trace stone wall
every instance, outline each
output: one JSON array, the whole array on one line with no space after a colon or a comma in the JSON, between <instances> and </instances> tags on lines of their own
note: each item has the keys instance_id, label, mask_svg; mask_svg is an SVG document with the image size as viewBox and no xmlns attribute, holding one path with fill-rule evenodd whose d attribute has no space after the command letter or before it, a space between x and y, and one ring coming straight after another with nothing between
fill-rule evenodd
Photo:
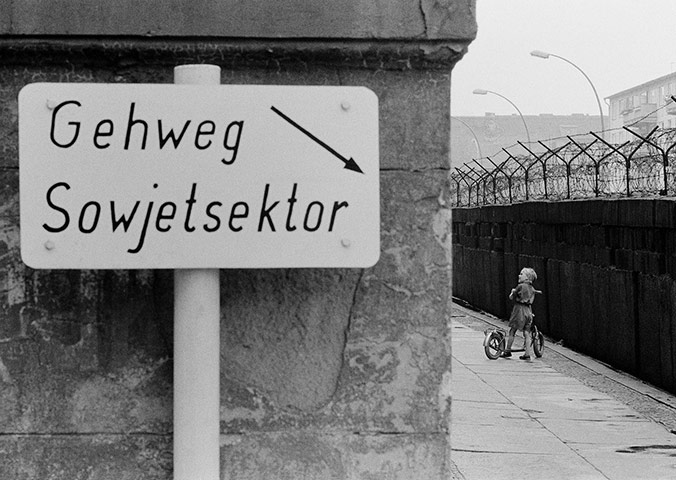
<instances>
[{"instance_id":1,"label":"stone wall","mask_svg":"<svg viewBox=\"0 0 676 480\"><path fill-rule=\"evenodd\" d=\"M139 10L124 1L80 3L64 0L57 2L5 2L0 5L0 255L3 266L0 275L0 479L171 479L173 274L165 270L97 271L36 271L22 264L19 253L17 93L29 82L172 83L173 65L208 62L222 66L222 84L364 85L377 93L380 104L381 260L369 269L221 270L221 477L231 479L276 479L449 478L450 357L446 326L450 311L450 211L444 207L442 192L447 191L450 71L475 34L474 1L392 2L383 10L358 0L316 4L304 15L294 15L306 2L198 2L153 2Z\"/></svg>"},{"instance_id":2,"label":"stone wall","mask_svg":"<svg viewBox=\"0 0 676 480\"><path fill-rule=\"evenodd\" d=\"M539 328L553 339L646 380L672 392L676 392L676 211L676 200L665 198L607 199L549 202L531 202L511 205L453 209L454 295L500 317L507 318L512 307L506 296L516 283L519 270L526 266L533 267L539 275L535 285L545 293L537 297L533 307Z\"/></svg>"}]
</instances>

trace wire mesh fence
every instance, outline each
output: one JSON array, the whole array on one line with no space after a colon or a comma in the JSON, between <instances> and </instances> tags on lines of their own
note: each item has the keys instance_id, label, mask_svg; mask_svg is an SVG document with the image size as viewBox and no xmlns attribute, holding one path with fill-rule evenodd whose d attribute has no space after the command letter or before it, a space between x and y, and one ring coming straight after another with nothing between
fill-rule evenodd
<instances>
[{"instance_id":1,"label":"wire mesh fence","mask_svg":"<svg viewBox=\"0 0 676 480\"><path fill-rule=\"evenodd\" d=\"M507 148L492 157L485 157L483 163L473 160L454 170L450 176L451 200L454 206L474 206L538 200L562 200L584 198L622 196L647 196L651 195L676 196L676 129L660 129L656 127L647 132L627 127L622 127L631 134L633 139L620 144L613 144L605 140L602 135L592 132L588 135L561 137L561 145L552 147L541 141L526 145L522 142Z\"/></svg>"}]
</instances>

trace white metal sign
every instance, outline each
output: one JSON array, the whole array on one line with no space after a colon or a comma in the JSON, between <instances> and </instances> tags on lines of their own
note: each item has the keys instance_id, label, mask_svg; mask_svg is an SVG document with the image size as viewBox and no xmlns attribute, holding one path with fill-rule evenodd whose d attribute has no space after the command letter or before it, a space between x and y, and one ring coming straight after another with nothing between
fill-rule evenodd
<instances>
[{"instance_id":1,"label":"white metal sign","mask_svg":"<svg viewBox=\"0 0 676 480\"><path fill-rule=\"evenodd\" d=\"M21 251L24 262L33 268L264 268L287 267L367 267L379 260L379 198L378 99L372 91L362 87L219 85L81 84L36 83L24 87L19 95Z\"/></svg>"}]
</instances>

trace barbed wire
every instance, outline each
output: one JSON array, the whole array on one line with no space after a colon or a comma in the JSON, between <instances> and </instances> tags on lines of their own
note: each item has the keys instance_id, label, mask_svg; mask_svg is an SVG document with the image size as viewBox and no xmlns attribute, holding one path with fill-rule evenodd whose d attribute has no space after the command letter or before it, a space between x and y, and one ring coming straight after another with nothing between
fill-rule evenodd
<instances>
[{"instance_id":1,"label":"barbed wire","mask_svg":"<svg viewBox=\"0 0 676 480\"><path fill-rule=\"evenodd\" d=\"M607 133L618 129L608 130L600 134L592 132L526 143L520 142L505 148L491 157L475 159L454 170L450 175L451 203L455 206L464 206L498 204L537 200L561 200L581 198L624 196L647 196L651 195L676 196L676 128L661 130L656 126L647 134L624 125L621 129L630 133L634 140L614 145L605 139ZM548 146L555 141L561 145L554 147Z\"/></svg>"}]
</instances>

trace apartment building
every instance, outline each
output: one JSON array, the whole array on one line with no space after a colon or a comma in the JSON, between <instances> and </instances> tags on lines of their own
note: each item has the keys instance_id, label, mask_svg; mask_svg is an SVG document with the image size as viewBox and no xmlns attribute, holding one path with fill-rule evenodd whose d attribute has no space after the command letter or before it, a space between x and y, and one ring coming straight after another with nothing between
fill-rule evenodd
<instances>
[{"instance_id":1,"label":"apartment building","mask_svg":"<svg viewBox=\"0 0 676 480\"><path fill-rule=\"evenodd\" d=\"M612 143L622 143L628 140L636 140L635 136L622 127L627 127L640 134L649 133L656 125L661 129L676 128L676 102L672 97L676 97L676 72L674 72L606 97L606 101L609 105L610 119L609 131L606 135L606 139Z\"/></svg>"}]
</instances>

